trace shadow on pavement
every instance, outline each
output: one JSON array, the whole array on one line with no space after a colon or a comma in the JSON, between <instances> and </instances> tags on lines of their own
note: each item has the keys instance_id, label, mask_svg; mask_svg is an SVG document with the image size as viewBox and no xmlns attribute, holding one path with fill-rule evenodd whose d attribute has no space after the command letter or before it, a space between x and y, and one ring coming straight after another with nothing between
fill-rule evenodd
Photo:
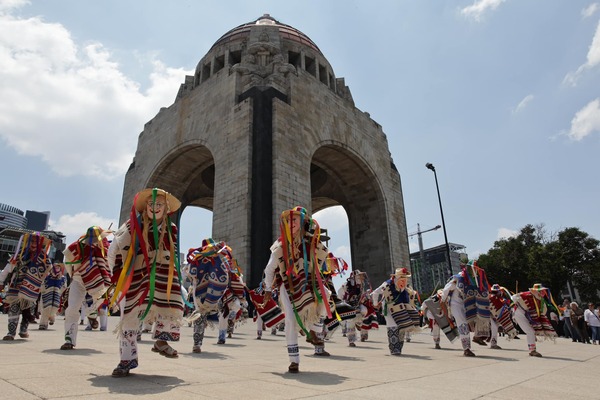
<instances>
[{"instance_id":1,"label":"shadow on pavement","mask_svg":"<svg viewBox=\"0 0 600 400\"><path fill-rule=\"evenodd\" d=\"M109 375L103 376L96 375L89 379L93 387L99 387L108 388L111 393L119 393L136 395L153 394L166 392L177 387L190 385L178 378L170 376L154 375L138 374L131 372L128 377L119 378L115 378Z\"/></svg>"},{"instance_id":2,"label":"shadow on pavement","mask_svg":"<svg viewBox=\"0 0 600 400\"><path fill-rule=\"evenodd\" d=\"M303 372L300 365L300 373L291 373L287 372L283 373L277 373L273 372L272 374L280 377L284 379L292 380L297 381L303 383L314 385L325 385L329 386L338 385L350 379L336 374L325 372L310 372Z\"/></svg>"}]
</instances>

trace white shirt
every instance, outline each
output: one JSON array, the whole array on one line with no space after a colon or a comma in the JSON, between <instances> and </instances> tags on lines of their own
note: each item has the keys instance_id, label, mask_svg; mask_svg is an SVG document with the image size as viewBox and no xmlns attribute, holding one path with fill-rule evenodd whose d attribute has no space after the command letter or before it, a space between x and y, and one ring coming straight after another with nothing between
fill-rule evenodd
<instances>
[{"instance_id":1,"label":"white shirt","mask_svg":"<svg viewBox=\"0 0 600 400\"><path fill-rule=\"evenodd\" d=\"M587 323L591 326L596 327L600 327L600 319L598 318L598 314L594 311L587 309L586 309L584 313L584 318Z\"/></svg>"}]
</instances>

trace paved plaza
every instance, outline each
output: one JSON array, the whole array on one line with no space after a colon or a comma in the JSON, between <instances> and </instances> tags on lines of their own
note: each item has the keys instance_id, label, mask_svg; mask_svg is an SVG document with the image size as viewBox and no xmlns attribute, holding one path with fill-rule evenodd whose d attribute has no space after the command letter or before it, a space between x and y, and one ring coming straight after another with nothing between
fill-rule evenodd
<instances>
[{"instance_id":1,"label":"paved plaza","mask_svg":"<svg viewBox=\"0 0 600 400\"><path fill-rule=\"evenodd\" d=\"M385 327L371 333L369 340L351 349L339 331L325 344L332 357L314 357L311 346L301 341L300 374L287 373L288 359L283 332L274 337L266 330L261 341L256 340L255 325L251 321L239 327L225 345L217 345L216 330L208 329L201 354L192 354L192 327L182 328L182 340L174 346L180 353L179 359L168 359L150 351L153 342L147 333L140 344L139 366L126 378L114 378L109 376L119 360L117 339L111 331L118 321L117 317L109 317L109 332L87 331L80 325L77 348L71 352L58 350L63 342L63 320L60 316L57 323L47 331L38 331L36 325L31 325L29 340L17 338L14 342L0 342L0 393L3 399L123 399L141 395L145 399L392 399L526 399L599 399L598 374L600 367L600 346L575 343L568 339L538 343L538 350L545 356L541 359L528 356L525 338L509 341L502 337L499 341L504 350L494 350L473 344L476 359L463 357L459 342L452 344L442 338L442 350L435 350L428 330L415 334L411 342L405 344L402 357L389 356ZM0 314L0 331L2 336L6 333L7 315Z\"/></svg>"}]
</instances>

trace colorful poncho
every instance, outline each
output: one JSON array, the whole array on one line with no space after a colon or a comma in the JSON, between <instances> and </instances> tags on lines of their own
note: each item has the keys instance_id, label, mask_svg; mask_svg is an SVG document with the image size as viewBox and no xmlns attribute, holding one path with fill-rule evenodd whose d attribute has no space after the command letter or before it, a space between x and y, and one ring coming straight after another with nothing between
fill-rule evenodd
<instances>
[{"instance_id":1,"label":"colorful poncho","mask_svg":"<svg viewBox=\"0 0 600 400\"><path fill-rule=\"evenodd\" d=\"M547 306L548 300L542 297L541 299L536 298L530 291L515 294L513 297L514 307L523 309L532 327L535 331L536 336L545 339L556 340L557 335L553 328L549 319L546 314L548 309Z\"/></svg>"},{"instance_id":2,"label":"colorful poncho","mask_svg":"<svg viewBox=\"0 0 600 400\"><path fill-rule=\"evenodd\" d=\"M465 314L470 330L478 336L484 337L490 335L490 308L488 288L489 286L485 272L482 268L476 267L476 273L472 273L473 268L464 269L459 273L451 278L456 281L456 289L464 302Z\"/></svg>"},{"instance_id":3,"label":"colorful poncho","mask_svg":"<svg viewBox=\"0 0 600 400\"><path fill-rule=\"evenodd\" d=\"M131 219L119 228L109 249L109 258L114 259L113 280L118 282L112 300L125 298L125 303L122 307L122 319L117 329L128 330L138 329L141 318L150 324L158 319L169 320L178 324L183 324L184 301L181 290L179 266L175 254L176 250L177 227L173 224L167 226L168 232L161 238L154 234L154 226L148 227L146 241L136 240L137 245L132 248ZM139 232L144 232L144 228L138 220ZM138 229L134 234L139 237ZM156 231L160 231L159 225ZM155 243L159 244L157 249Z\"/></svg>"},{"instance_id":4,"label":"colorful poncho","mask_svg":"<svg viewBox=\"0 0 600 400\"><path fill-rule=\"evenodd\" d=\"M518 333L515 328L511 318L511 301L506 296L504 290L497 293L490 292L489 296L490 304L490 312L491 316L496 322L502 326L504 332L508 337L510 339L515 337Z\"/></svg>"},{"instance_id":5,"label":"colorful poncho","mask_svg":"<svg viewBox=\"0 0 600 400\"><path fill-rule=\"evenodd\" d=\"M63 268L56 263L51 269L45 280L41 291L42 305L44 309L49 309L51 313L56 313L56 312L60 306L62 293L66 284L66 278L63 272Z\"/></svg>"},{"instance_id":6,"label":"colorful poncho","mask_svg":"<svg viewBox=\"0 0 600 400\"><path fill-rule=\"evenodd\" d=\"M402 290L397 289L394 277L385 281L383 289L384 301L383 316L391 315L400 332L410 332L418 330L420 323L420 319L419 314L415 306L414 301L413 290L407 287Z\"/></svg>"},{"instance_id":7,"label":"colorful poncho","mask_svg":"<svg viewBox=\"0 0 600 400\"><path fill-rule=\"evenodd\" d=\"M302 244L299 246L297 254L299 254L289 269L285 260L282 242L277 240L271 248L272 254L278 262L276 269L277 281L283 284L287 292L294 310L296 320L302 330L307 330L306 328L318 323L321 317L317 310L318 305L324 303L329 311L329 300L330 292L325 288L319 267L323 262L327 255L327 251L321 242L315 244L316 259L305 262L302 249ZM332 316L330 311L328 317Z\"/></svg>"},{"instance_id":8,"label":"colorful poncho","mask_svg":"<svg viewBox=\"0 0 600 400\"><path fill-rule=\"evenodd\" d=\"M107 260L107 254L109 246L109 242L106 238L102 238L100 244L98 238L90 237L90 241L83 239L74 242L68 246L64 253L65 259L65 265L69 267L73 279L80 279L86 291L91 297L93 301L91 308L96 309L104 300L104 296L111 285L111 279L112 275Z\"/></svg>"},{"instance_id":9,"label":"colorful poncho","mask_svg":"<svg viewBox=\"0 0 600 400\"><path fill-rule=\"evenodd\" d=\"M41 289L44 280L52 268L52 264L50 260L43 251L36 254L30 254L27 250L21 258L17 260L13 267L12 279L8 286L7 294L4 301L8 304L19 303L22 310L32 307L38 299Z\"/></svg>"},{"instance_id":10,"label":"colorful poncho","mask_svg":"<svg viewBox=\"0 0 600 400\"><path fill-rule=\"evenodd\" d=\"M192 291L196 313L203 314L217 313L218 309L219 301L230 284L230 275L223 254L219 252L225 246L224 242L217 243L208 243L197 249L190 249L187 256L187 260L189 264L188 274L192 279ZM195 314L192 319L197 315Z\"/></svg>"}]
</instances>

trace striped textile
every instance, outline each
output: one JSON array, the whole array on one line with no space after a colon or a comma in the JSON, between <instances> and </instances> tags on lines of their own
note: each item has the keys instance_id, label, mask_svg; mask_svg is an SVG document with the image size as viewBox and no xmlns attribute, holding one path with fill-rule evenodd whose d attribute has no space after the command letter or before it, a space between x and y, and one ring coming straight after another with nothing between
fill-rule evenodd
<instances>
[{"instance_id":1,"label":"striped textile","mask_svg":"<svg viewBox=\"0 0 600 400\"><path fill-rule=\"evenodd\" d=\"M318 304L315 292L319 290L316 286L317 278L315 274L321 272L317 269L315 272L312 264L308 262L308 270L304 269L304 259L301 257L294 262L298 272L292 276L286 275L286 268L281 247L281 242L279 241L272 247L272 251L277 251L281 256L279 257L278 274L290 298L292 305L297 313L301 324L305 327L309 327L319 322L322 316L318 314L317 308ZM319 242L316 249L317 259L317 265L322 265L327 255L327 249ZM330 293L320 293L324 301L329 301Z\"/></svg>"},{"instance_id":2,"label":"striped textile","mask_svg":"<svg viewBox=\"0 0 600 400\"><path fill-rule=\"evenodd\" d=\"M490 294L489 298L490 300L490 311L491 317L501 325L505 334L507 334L510 339L516 336L518 332L515 328L511 318L511 314L509 305L510 303L501 295Z\"/></svg>"},{"instance_id":3,"label":"striped textile","mask_svg":"<svg viewBox=\"0 0 600 400\"><path fill-rule=\"evenodd\" d=\"M91 247L88 245L83 245L79 242L73 242L67 249L64 254L66 263L72 266L73 275L80 275L86 290L95 301L101 298L106 292L111 284L111 273L106 256L100 248L96 245Z\"/></svg>"},{"instance_id":4,"label":"striped textile","mask_svg":"<svg viewBox=\"0 0 600 400\"><path fill-rule=\"evenodd\" d=\"M33 306L37 300L41 290L42 284L45 278L52 268L51 260L41 251L36 260L18 260L13 272L12 282L8 285L8 289L5 301L8 304L19 302L22 310Z\"/></svg>"},{"instance_id":5,"label":"striped textile","mask_svg":"<svg viewBox=\"0 0 600 400\"><path fill-rule=\"evenodd\" d=\"M543 300L541 301L535 298L532 293L528 291L529 292L523 292L516 294L523 300L517 303L521 306L525 305L526 314L531 325L535 331L536 336L546 339L554 340L557 336L557 335L553 328L549 319L546 314L547 312L547 307Z\"/></svg>"},{"instance_id":6,"label":"striped textile","mask_svg":"<svg viewBox=\"0 0 600 400\"><path fill-rule=\"evenodd\" d=\"M456 286L464 301L464 305L466 317L470 330L476 334L476 336L481 336L485 337L490 335L490 305L488 293L487 291L480 291L476 286L469 284L462 272L457 275L457 282Z\"/></svg>"},{"instance_id":7,"label":"striped textile","mask_svg":"<svg viewBox=\"0 0 600 400\"><path fill-rule=\"evenodd\" d=\"M190 264L189 273L192 277L195 287L193 288L195 309L201 313L216 312L218 309L218 303L229 284L229 274L226 266L222 261L221 257L217 256L213 257L204 257L196 264Z\"/></svg>"},{"instance_id":8,"label":"striped textile","mask_svg":"<svg viewBox=\"0 0 600 400\"><path fill-rule=\"evenodd\" d=\"M405 288L405 290L399 291L396 287L395 283L392 279L386 280L386 286L383 290L388 312L391 315L399 329L398 332L410 332L418 329L420 322L419 314L412 300L411 293L409 288Z\"/></svg>"},{"instance_id":9,"label":"striped textile","mask_svg":"<svg viewBox=\"0 0 600 400\"><path fill-rule=\"evenodd\" d=\"M51 274L45 278L43 287L41 291L42 303L43 308L53 307L57 309L60 305L62 292L66 283L66 278L61 275L58 276Z\"/></svg>"},{"instance_id":10,"label":"striped textile","mask_svg":"<svg viewBox=\"0 0 600 400\"><path fill-rule=\"evenodd\" d=\"M261 290L257 288L248 292L250 299L254 305L256 311L261 317L266 327L270 328L277 325L285 319L285 315L276 302L272 299L263 306L264 298L264 294Z\"/></svg>"},{"instance_id":11,"label":"striped textile","mask_svg":"<svg viewBox=\"0 0 600 400\"><path fill-rule=\"evenodd\" d=\"M144 320L149 323L153 322L159 317L165 320L171 320L182 324L184 306L179 278L176 272L172 277L170 296L167 298L167 289L169 282L170 254L170 242L167 234L165 234L158 250L154 248L153 227L149 226L147 241L148 246L147 250L150 263L156 259L154 298L148 314ZM139 326L139 319L144 313L147 307L149 299L150 279L142 250L139 249L132 263L132 280L125 296L125 304L122 310L123 318L116 330L136 330ZM115 265L115 271L120 271L131 241L129 221L121 226L117 232L111 246L116 245L120 250L119 265ZM172 242L176 244L177 230L176 225L172 224Z\"/></svg>"}]
</instances>

